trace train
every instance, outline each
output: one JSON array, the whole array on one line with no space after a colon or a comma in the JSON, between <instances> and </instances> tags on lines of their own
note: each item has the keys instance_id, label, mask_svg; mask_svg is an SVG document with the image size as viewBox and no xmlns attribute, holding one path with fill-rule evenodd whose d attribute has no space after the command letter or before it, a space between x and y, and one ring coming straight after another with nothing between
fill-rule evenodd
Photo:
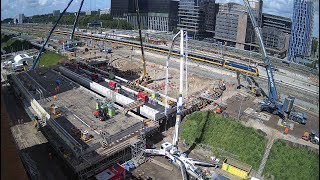
<instances>
[{"instance_id":1,"label":"train","mask_svg":"<svg viewBox=\"0 0 320 180\"><path fill-rule=\"evenodd\" d=\"M202 56L204 55L190 54L188 52L188 58L193 60L202 62L219 66L233 71L237 71L242 73L251 75L255 76L259 76L259 72L257 67L255 67L248 65L232 61L220 59L215 59L212 57ZM96 36L92 36L91 34L87 33L82 34L78 33L74 33L76 34L74 35L82 38L91 39L99 41L106 41L132 47L140 48L140 44L137 42L131 42L126 40L118 39L118 40L102 37L105 35L100 35L100 37ZM144 48L147 50L153 51L161 53L169 54L169 49L153 45L148 44L144 44ZM57 34L70 35L70 32L66 31L54 31L54 34ZM175 50L172 50L172 55L178 56L180 55L179 51Z\"/></svg>"}]
</instances>

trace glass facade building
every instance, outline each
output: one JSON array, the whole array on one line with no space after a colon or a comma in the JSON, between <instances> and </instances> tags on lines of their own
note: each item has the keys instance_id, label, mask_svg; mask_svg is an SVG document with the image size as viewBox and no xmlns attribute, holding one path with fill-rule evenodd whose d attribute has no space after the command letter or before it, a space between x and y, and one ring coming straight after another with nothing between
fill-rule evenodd
<instances>
[{"instance_id":1,"label":"glass facade building","mask_svg":"<svg viewBox=\"0 0 320 180\"><path fill-rule=\"evenodd\" d=\"M160 31L172 31L176 28L178 20L178 5L179 1L175 0L139 0L139 8L141 25L142 29L146 29ZM135 28L137 28L137 24L136 5L134 0L130 0L128 6L128 13L126 17L127 21L132 24Z\"/></svg>"},{"instance_id":2,"label":"glass facade building","mask_svg":"<svg viewBox=\"0 0 320 180\"><path fill-rule=\"evenodd\" d=\"M292 20L291 35L289 48L288 55L288 60L291 61L296 62L295 59L297 57L307 57L311 55L312 35L313 24L314 6L314 1L312 0L294 0L294 3Z\"/></svg>"},{"instance_id":3,"label":"glass facade building","mask_svg":"<svg viewBox=\"0 0 320 180\"><path fill-rule=\"evenodd\" d=\"M188 31L190 36L191 36L195 39L202 38L206 33L207 32L214 32L215 22L215 0L180 0L178 9L179 17L178 29L183 29Z\"/></svg>"},{"instance_id":4,"label":"glass facade building","mask_svg":"<svg viewBox=\"0 0 320 180\"><path fill-rule=\"evenodd\" d=\"M129 9L129 0L111 0L111 13L112 17L116 18L120 18L125 19L128 13Z\"/></svg>"}]
</instances>

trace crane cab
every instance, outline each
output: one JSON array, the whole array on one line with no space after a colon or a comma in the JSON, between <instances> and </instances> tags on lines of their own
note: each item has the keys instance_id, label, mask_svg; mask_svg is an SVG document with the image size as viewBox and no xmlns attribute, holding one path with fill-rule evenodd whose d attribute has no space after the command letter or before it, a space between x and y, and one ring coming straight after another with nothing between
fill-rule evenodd
<instances>
[{"instance_id":1,"label":"crane cab","mask_svg":"<svg viewBox=\"0 0 320 180\"><path fill-rule=\"evenodd\" d=\"M170 143L166 142L162 144L161 143L160 150L160 151L164 152L168 152L172 149L173 145Z\"/></svg>"}]
</instances>

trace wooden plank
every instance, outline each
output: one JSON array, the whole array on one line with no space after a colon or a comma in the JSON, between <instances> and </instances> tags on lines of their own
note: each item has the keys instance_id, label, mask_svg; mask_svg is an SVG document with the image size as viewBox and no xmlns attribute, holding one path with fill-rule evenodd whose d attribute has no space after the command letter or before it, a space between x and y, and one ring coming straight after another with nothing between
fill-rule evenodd
<instances>
[{"instance_id":1,"label":"wooden plank","mask_svg":"<svg viewBox=\"0 0 320 180\"><path fill-rule=\"evenodd\" d=\"M173 167L167 165L161 162L151 158L149 159L150 161L151 162L155 164L168 170L171 171L173 170Z\"/></svg>"}]
</instances>

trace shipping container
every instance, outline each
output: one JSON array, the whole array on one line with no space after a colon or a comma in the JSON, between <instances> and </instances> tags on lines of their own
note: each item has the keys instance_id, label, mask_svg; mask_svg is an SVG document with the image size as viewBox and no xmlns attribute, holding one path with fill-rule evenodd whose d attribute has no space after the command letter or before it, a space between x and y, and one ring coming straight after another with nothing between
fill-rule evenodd
<instances>
[{"instance_id":1,"label":"shipping container","mask_svg":"<svg viewBox=\"0 0 320 180\"><path fill-rule=\"evenodd\" d=\"M247 179L251 170L252 167L244 163L242 163L236 160L229 158L230 159L225 159L222 166L222 169L232 174L244 179Z\"/></svg>"},{"instance_id":2,"label":"shipping container","mask_svg":"<svg viewBox=\"0 0 320 180\"><path fill-rule=\"evenodd\" d=\"M110 80L108 84L109 84L109 88L110 87L113 89L117 88L116 87L116 82L111 80Z\"/></svg>"},{"instance_id":3,"label":"shipping container","mask_svg":"<svg viewBox=\"0 0 320 180\"><path fill-rule=\"evenodd\" d=\"M137 97L139 98L137 99L141 99L145 102L148 102L148 95L147 95L144 93L143 92L139 92Z\"/></svg>"}]
</instances>

